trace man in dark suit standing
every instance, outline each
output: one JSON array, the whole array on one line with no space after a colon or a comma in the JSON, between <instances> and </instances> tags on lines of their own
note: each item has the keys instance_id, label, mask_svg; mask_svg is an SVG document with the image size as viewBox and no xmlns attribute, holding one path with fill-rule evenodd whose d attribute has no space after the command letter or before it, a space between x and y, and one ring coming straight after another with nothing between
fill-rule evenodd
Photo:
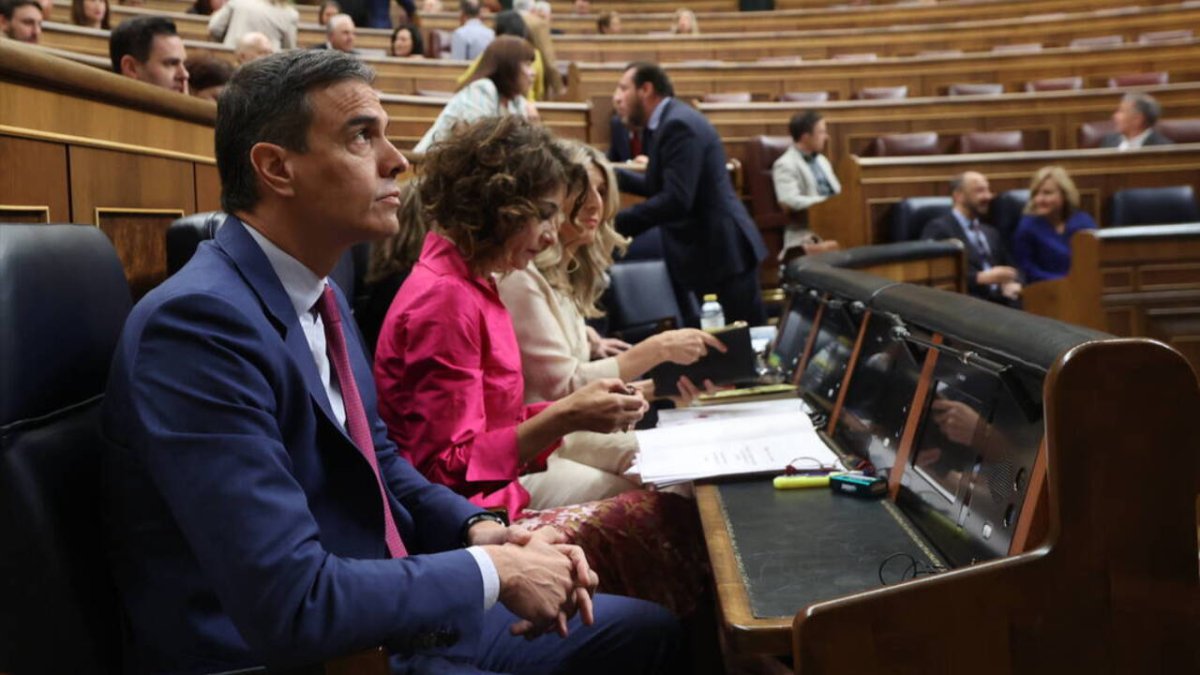
<instances>
[{"instance_id":1,"label":"man in dark suit standing","mask_svg":"<svg viewBox=\"0 0 1200 675\"><path fill-rule=\"evenodd\" d=\"M628 129L642 129L643 152L650 158L645 174L618 171L620 190L648 197L646 201L622 210L615 221L619 232L632 237L656 225L662 228L665 261L675 285L696 296L717 293L727 321L744 320L755 326L766 322L758 279L758 265L766 256L766 248L758 229L735 193L728 174L722 142L715 129L699 112L673 97L671 81L657 64L631 63L624 72L613 95L618 112ZM697 324L693 307L684 309L686 322Z\"/></svg>"},{"instance_id":2,"label":"man in dark suit standing","mask_svg":"<svg viewBox=\"0 0 1200 675\"><path fill-rule=\"evenodd\" d=\"M442 486L431 484L398 454L379 417L370 366L344 297L327 276L352 244L396 234L399 191L395 179L408 165L386 136L387 121L369 67L337 50L295 50L259 59L241 68L221 96L214 135L224 210L230 214L213 241L204 243L185 267L140 301L130 315L115 354L104 406L106 505L113 572L128 618L125 670L132 672L207 672L261 665L286 667L315 662L377 645L388 647L396 673L569 672L659 673L676 660L678 625L664 609L643 601L590 594L597 582L580 549L513 527Z\"/></svg>"},{"instance_id":3,"label":"man in dark suit standing","mask_svg":"<svg viewBox=\"0 0 1200 675\"><path fill-rule=\"evenodd\" d=\"M1002 239L996 229L980 221L986 216L992 196L987 178L978 172L968 171L949 182L954 205L951 212L927 222L920 238L934 240L957 239L966 247L968 267L967 276L968 292L977 297L1014 306L1018 303L1022 287L1017 269L1012 266Z\"/></svg>"},{"instance_id":4,"label":"man in dark suit standing","mask_svg":"<svg viewBox=\"0 0 1200 675\"><path fill-rule=\"evenodd\" d=\"M1112 117L1117 130L1102 137L1100 148L1115 148L1121 150L1137 149L1142 147L1173 144L1173 142L1153 128L1161 116L1161 106L1151 95L1143 93L1129 93L1124 96Z\"/></svg>"}]
</instances>

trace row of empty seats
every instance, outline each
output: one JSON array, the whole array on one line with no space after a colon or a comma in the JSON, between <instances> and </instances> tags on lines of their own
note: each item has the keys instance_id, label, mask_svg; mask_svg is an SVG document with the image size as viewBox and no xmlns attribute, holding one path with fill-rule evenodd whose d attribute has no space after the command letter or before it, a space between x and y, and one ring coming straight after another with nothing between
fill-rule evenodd
<instances>
[{"instance_id":1,"label":"row of empty seats","mask_svg":"<svg viewBox=\"0 0 1200 675\"><path fill-rule=\"evenodd\" d=\"M1108 88L1120 88L1165 85L1171 81L1167 72L1157 72L1130 73L1109 77L1106 84ZM1057 91L1075 91L1084 89L1084 77L1076 76L1063 78L1050 78L1026 82L1024 92ZM973 82L950 84L945 92L950 96L983 95L999 95L1004 93L1004 84L996 83ZM865 87L855 92L853 98L860 100L882 100L907 98L910 90L907 86L889 87ZM750 103L753 99L753 93L744 92L714 92L703 95L700 100L705 103ZM776 99L781 102L822 102L830 100L830 94L826 91L783 92Z\"/></svg>"}]
</instances>

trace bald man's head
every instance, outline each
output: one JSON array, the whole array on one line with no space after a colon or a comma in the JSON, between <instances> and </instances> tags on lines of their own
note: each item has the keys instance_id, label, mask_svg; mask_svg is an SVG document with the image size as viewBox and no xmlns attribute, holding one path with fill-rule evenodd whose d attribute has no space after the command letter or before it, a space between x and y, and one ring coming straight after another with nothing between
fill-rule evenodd
<instances>
[{"instance_id":1,"label":"bald man's head","mask_svg":"<svg viewBox=\"0 0 1200 675\"><path fill-rule=\"evenodd\" d=\"M970 219L982 219L986 218L992 195L987 178L981 173L974 171L966 171L952 180L950 186L955 208L963 215Z\"/></svg>"},{"instance_id":2,"label":"bald man's head","mask_svg":"<svg viewBox=\"0 0 1200 675\"><path fill-rule=\"evenodd\" d=\"M238 40L235 52L238 63L242 65L274 53L278 50L272 41L264 34L260 32L250 32L245 34Z\"/></svg>"}]
</instances>

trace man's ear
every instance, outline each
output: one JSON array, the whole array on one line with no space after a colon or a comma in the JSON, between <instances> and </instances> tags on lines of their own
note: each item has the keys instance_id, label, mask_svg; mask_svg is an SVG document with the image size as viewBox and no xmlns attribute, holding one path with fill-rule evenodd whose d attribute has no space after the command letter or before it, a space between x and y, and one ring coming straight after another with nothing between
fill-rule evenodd
<instances>
[{"instance_id":1,"label":"man's ear","mask_svg":"<svg viewBox=\"0 0 1200 675\"><path fill-rule=\"evenodd\" d=\"M122 56L119 63L122 76L123 75L130 78L139 79L138 66L141 64L131 55L127 54Z\"/></svg>"},{"instance_id":2,"label":"man's ear","mask_svg":"<svg viewBox=\"0 0 1200 675\"><path fill-rule=\"evenodd\" d=\"M283 197L294 197L296 193L293 183L294 177L288 151L280 146L269 143L261 142L254 145L250 151L250 162L260 183L263 188Z\"/></svg>"}]
</instances>

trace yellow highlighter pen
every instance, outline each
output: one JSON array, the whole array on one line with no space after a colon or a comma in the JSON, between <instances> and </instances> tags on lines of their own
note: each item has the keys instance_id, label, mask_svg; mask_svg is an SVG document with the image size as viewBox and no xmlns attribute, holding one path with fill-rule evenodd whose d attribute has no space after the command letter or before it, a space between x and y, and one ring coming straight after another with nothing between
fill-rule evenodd
<instances>
[{"instance_id":1,"label":"yellow highlighter pen","mask_svg":"<svg viewBox=\"0 0 1200 675\"><path fill-rule=\"evenodd\" d=\"M830 475L782 475L774 478L773 485L775 489L800 489L807 488L828 487L830 483Z\"/></svg>"}]
</instances>

